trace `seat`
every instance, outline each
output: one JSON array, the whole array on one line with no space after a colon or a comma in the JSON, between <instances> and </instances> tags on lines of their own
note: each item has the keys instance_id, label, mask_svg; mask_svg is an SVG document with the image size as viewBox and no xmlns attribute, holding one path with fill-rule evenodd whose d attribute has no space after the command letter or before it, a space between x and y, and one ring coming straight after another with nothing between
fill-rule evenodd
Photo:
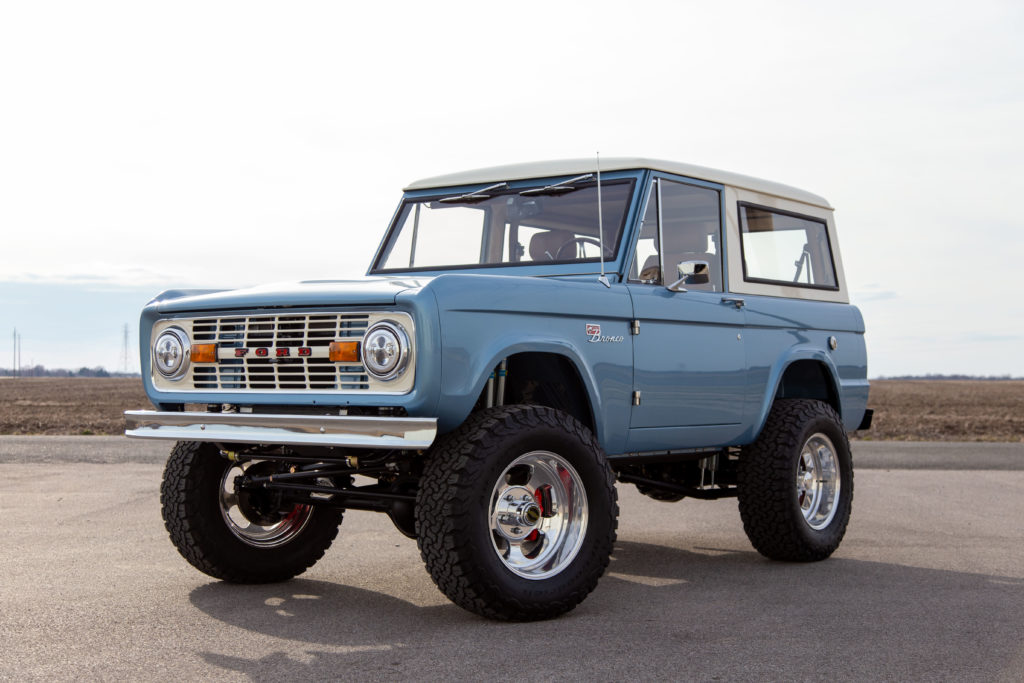
<instances>
[{"instance_id":1,"label":"seat","mask_svg":"<svg viewBox=\"0 0 1024 683\"><path fill-rule=\"evenodd\" d=\"M531 260L535 262L546 261L554 261L560 247L566 243L569 238L563 233L555 231L539 232L532 236L529 246L529 253Z\"/></svg>"},{"instance_id":2,"label":"seat","mask_svg":"<svg viewBox=\"0 0 1024 683\"><path fill-rule=\"evenodd\" d=\"M661 278L660 258L658 254L651 254L645 261L642 268L639 273L639 279L645 283L656 282L660 282Z\"/></svg>"},{"instance_id":3,"label":"seat","mask_svg":"<svg viewBox=\"0 0 1024 683\"><path fill-rule=\"evenodd\" d=\"M709 282L702 286L715 290L721 290L721 272L716 272L719 260L717 255L708 251L709 233L703 230L690 228L683 230L670 230L664 235L667 273L665 275L665 284L669 284L680 278L675 269L678 263L689 261L703 261L707 262L711 271ZM692 286L698 287L702 285L695 283L688 283Z\"/></svg>"}]
</instances>

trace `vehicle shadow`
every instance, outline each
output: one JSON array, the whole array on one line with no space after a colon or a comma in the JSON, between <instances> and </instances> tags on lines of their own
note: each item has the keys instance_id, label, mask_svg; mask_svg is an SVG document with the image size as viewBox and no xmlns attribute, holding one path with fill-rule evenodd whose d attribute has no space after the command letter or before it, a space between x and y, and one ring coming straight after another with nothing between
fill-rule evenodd
<instances>
[{"instance_id":1,"label":"vehicle shadow","mask_svg":"<svg viewBox=\"0 0 1024 683\"><path fill-rule=\"evenodd\" d=\"M267 586L239 586L211 582L191 592L191 604L209 616L248 631L294 642L294 646L244 657L212 648L201 655L207 663L257 680L341 678L506 678L513 673L541 679L588 677L597 680L674 679L828 679L907 678L945 680L1019 680L1024 673L1024 639L1020 616L1024 611L1024 580L837 558L814 564L772 563L751 552L705 548L684 549L620 541L608 571L595 593L573 612L553 621L524 624L490 622L449 604L422 607L387 593L305 579Z\"/></svg>"}]
</instances>

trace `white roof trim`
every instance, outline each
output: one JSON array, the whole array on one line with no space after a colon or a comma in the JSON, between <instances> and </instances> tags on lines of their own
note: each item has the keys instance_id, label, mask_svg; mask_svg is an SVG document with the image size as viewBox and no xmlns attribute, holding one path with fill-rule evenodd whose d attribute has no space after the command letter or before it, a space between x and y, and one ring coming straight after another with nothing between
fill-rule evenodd
<instances>
[{"instance_id":1,"label":"white roof trim","mask_svg":"<svg viewBox=\"0 0 1024 683\"><path fill-rule=\"evenodd\" d=\"M637 157L601 158L601 172L637 169L650 169L762 193L831 210L831 205L821 196L783 184L748 176L685 163ZM543 161L499 166L465 171L417 180L406 187L406 191L452 186L469 185L505 181L581 174L596 171L596 159L570 159Z\"/></svg>"}]
</instances>

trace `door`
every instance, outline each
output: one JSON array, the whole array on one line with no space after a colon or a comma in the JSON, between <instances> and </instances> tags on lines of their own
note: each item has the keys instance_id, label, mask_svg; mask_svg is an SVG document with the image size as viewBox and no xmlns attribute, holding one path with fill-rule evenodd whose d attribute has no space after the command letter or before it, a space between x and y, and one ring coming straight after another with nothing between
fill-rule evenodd
<instances>
[{"instance_id":1,"label":"door","mask_svg":"<svg viewBox=\"0 0 1024 683\"><path fill-rule=\"evenodd\" d=\"M634 389L640 393L632 408L630 450L647 450L717 445L706 440L727 442L730 435L738 435L743 417L747 377L743 335L744 313L724 292L720 191L713 187L659 178L653 179L635 257L627 283L639 327L634 342Z\"/></svg>"}]
</instances>

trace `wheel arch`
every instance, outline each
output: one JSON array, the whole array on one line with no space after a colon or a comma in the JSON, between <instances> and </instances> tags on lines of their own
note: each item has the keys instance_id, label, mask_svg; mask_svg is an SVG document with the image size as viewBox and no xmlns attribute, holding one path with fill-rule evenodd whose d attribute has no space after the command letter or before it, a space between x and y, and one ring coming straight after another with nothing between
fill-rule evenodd
<instances>
[{"instance_id":1,"label":"wheel arch","mask_svg":"<svg viewBox=\"0 0 1024 683\"><path fill-rule=\"evenodd\" d=\"M842 417L843 412L838 371L829 355L818 349L797 349L786 357L779 360L771 369L766 391L760 404L756 422L756 428L750 435L751 441L758 436L764 427L772 407L776 399L798 398L819 400L829 405Z\"/></svg>"},{"instance_id":2,"label":"wheel arch","mask_svg":"<svg viewBox=\"0 0 1024 683\"><path fill-rule=\"evenodd\" d=\"M500 346L487 354L476 369L467 367L461 372L474 374L472 378L463 377L470 389L457 395L442 396L441 405L447 405L448 410L440 411L439 430L446 432L455 428L486 403L482 401L492 371L504 360L508 361L505 404L518 403L547 406L568 412L600 437L596 428L600 409L600 395L596 388L597 382L587 366L571 346L562 341L545 341L532 340ZM562 382L565 389L560 399L547 391L536 391L529 385L530 381L549 386Z\"/></svg>"},{"instance_id":3,"label":"wheel arch","mask_svg":"<svg viewBox=\"0 0 1024 683\"><path fill-rule=\"evenodd\" d=\"M596 417L586 385L577 365L566 356L548 352L525 351L507 357L508 365L505 404L520 403L545 406L563 411L571 415L595 433Z\"/></svg>"}]
</instances>

